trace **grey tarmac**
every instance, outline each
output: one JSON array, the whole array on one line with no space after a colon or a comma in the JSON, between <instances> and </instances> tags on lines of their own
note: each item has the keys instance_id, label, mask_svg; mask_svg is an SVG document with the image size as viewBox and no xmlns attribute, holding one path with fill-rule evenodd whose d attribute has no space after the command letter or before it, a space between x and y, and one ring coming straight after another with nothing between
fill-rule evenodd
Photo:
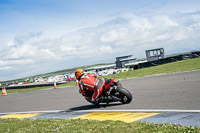
<instances>
[{"instance_id":1,"label":"grey tarmac","mask_svg":"<svg viewBox=\"0 0 200 133\"><path fill-rule=\"evenodd\" d=\"M124 80L121 81L123 87L128 89L132 93L133 97L133 101L129 104L113 103L107 104L109 105L103 104L100 106L95 106L89 103L80 95L78 90L78 86L64 87L60 87L56 89L51 88L51 89L22 93L9 94L6 96L0 96L0 114L10 112L17 112L38 111L42 111L61 110L65 112L82 111L86 110L91 112L97 110L105 111L108 110L158 110L183 110L183 112L168 112L162 113L158 115L152 116L141 120L158 123L162 122L165 117L166 122L172 122L172 118L177 118L173 123L179 123L182 121L187 124L189 121L195 125L199 126L198 124L200 119L198 111L200 110L200 70L195 71L185 72L170 74L166 74L136 78ZM189 114L190 109L191 111L197 111L190 114ZM187 120L182 118L188 118ZM189 112L184 112L184 110L187 111ZM184 116L180 118L179 116ZM193 122L190 121L194 120Z\"/></svg>"},{"instance_id":2,"label":"grey tarmac","mask_svg":"<svg viewBox=\"0 0 200 133\"><path fill-rule=\"evenodd\" d=\"M122 85L126 88L131 92L133 96L133 101L129 104L111 103L108 105L104 104L99 107L97 107L89 103L83 98L79 92L78 86L65 87L61 87L56 89L50 88L52 89L42 90L31 92L19 93L9 94L6 96L0 96L0 113L11 112L39 111L48 110L88 110L99 109L104 110L112 109L110 110L131 109L168 109L176 110L174 109L187 110L200 110L200 71L192 71L190 72L184 72L180 73L159 75L146 77L129 79L121 81Z\"/></svg>"}]
</instances>

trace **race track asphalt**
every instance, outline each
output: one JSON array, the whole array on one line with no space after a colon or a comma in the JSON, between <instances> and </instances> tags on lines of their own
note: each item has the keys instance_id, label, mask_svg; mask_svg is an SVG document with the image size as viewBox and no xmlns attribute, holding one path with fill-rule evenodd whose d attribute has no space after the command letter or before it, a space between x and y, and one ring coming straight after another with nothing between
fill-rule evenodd
<instances>
[{"instance_id":1,"label":"race track asphalt","mask_svg":"<svg viewBox=\"0 0 200 133\"><path fill-rule=\"evenodd\" d=\"M89 103L80 95L78 90L78 86L66 87L62 87L55 89L41 90L32 92L9 94L6 96L0 96L0 113L15 112L37 111L60 110L66 110L64 111L73 110L127 110L188 110L200 110L200 71L189 71L191 72L186 72L170 74L166 74L146 77L123 80L121 82L124 88L126 88L132 93L133 97L133 101L129 104L111 103L108 105L104 105L97 107Z\"/></svg>"}]
</instances>

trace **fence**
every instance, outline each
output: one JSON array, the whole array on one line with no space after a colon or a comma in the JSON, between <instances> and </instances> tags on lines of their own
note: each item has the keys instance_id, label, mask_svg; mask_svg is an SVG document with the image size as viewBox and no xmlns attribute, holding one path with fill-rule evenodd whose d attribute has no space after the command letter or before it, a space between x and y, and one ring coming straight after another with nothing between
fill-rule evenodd
<instances>
[{"instance_id":1,"label":"fence","mask_svg":"<svg viewBox=\"0 0 200 133\"><path fill-rule=\"evenodd\" d=\"M41 87L50 86L54 86L54 83L47 83L43 84L34 84L28 85L30 84L23 85L9 86L6 87L6 89L21 89L30 88ZM64 83L56 83L57 85L62 84ZM0 90L2 90L3 86L1 89L0 87Z\"/></svg>"}]
</instances>

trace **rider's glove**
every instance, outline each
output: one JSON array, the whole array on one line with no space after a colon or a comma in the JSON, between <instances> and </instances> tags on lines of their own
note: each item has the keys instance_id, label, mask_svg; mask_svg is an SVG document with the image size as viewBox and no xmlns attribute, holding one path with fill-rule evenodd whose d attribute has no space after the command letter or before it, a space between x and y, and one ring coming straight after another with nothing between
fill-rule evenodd
<instances>
[{"instance_id":1,"label":"rider's glove","mask_svg":"<svg viewBox=\"0 0 200 133\"><path fill-rule=\"evenodd\" d=\"M79 88L79 93L83 94L81 95L84 96L85 96L85 91L80 89Z\"/></svg>"}]
</instances>

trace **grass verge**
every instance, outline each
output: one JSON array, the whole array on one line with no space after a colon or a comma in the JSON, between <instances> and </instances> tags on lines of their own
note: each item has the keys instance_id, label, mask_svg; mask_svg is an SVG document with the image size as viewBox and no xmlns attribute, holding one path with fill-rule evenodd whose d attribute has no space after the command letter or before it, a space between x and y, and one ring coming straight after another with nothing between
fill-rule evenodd
<instances>
[{"instance_id":1,"label":"grass verge","mask_svg":"<svg viewBox=\"0 0 200 133\"><path fill-rule=\"evenodd\" d=\"M109 78L124 79L138 77L151 76L149 75L163 74L179 72L189 71L194 70L200 70L200 58L195 58L193 59L186 60L175 62L169 63L161 65L150 67L139 69L122 73L120 73L113 75L106 76L106 78Z\"/></svg>"},{"instance_id":2,"label":"grass verge","mask_svg":"<svg viewBox=\"0 0 200 133\"><path fill-rule=\"evenodd\" d=\"M120 121L98 121L90 120L70 119L66 120L62 119L20 119L22 120L16 119L0 119L0 132L8 132L13 133L18 132L22 133L26 132L30 133L41 132L57 132L55 133L60 132L73 133L77 132L84 133L141 133L139 132L146 133L156 133L160 132L165 133L176 133L191 132L200 133L200 128L191 126L189 127L177 125L169 124L157 124L142 122L125 123Z\"/></svg>"}]
</instances>

